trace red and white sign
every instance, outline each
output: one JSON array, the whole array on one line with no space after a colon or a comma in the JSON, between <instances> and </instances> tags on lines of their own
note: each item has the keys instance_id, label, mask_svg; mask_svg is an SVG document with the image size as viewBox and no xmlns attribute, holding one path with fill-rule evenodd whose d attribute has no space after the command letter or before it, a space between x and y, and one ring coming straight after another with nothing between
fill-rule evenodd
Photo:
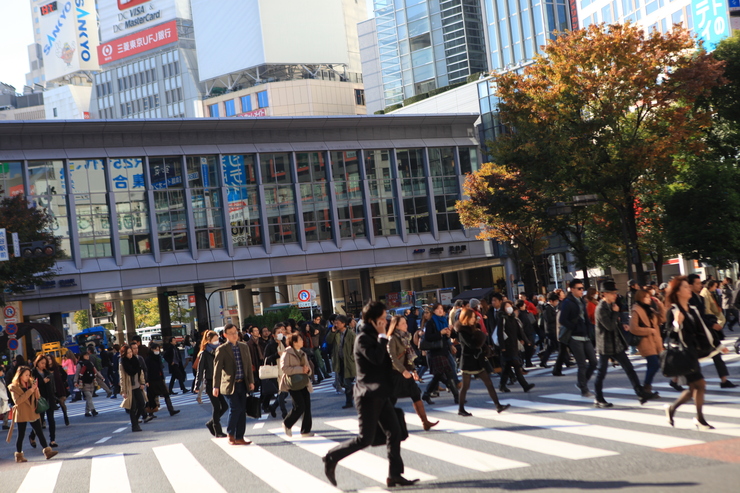
<instances>
[{"instance_id":1,"label":"red and white sign","mask_svg":"<svg viewBox=\"0 0 740 493\"><path fill-rule=\"evenodd\" d=\"M194 295L188 295L188 302L190 307L192 307L196 305L196 296Z\"/></svg>"},{"instance_id":2,"label":"red and white sign","mask_svg":"<svg viewBox=\"0 0 740 493\"><path fill-rule=\"evenodd\" d=\"M255 110L254 110L247 112L241 113L234 116L241 117L264 117L268 116L267 108L263 108Z\"/></svg>"},{"instance_id":3,"label":"red and white sign","mask_svg":"<svg viewBox=\"0 0 740 493\"><path fill-rule=\"evenodd\" d=\"M125 10L140 4L148 2L150 0L118 0L118 9L121 10Z\"/></svg>"},{"instance_id":4,"label":"red and white sign","mask_svg":"<svg viewBox=\"0 0 740 493\"><path fill-rule=\"evenodd\" d=\"M299 302L309 302L311 299L311 293L307 290L300 290L297 295Z\"/></svg>"},{"instance_id":5,"label":"red and white sign","mask_svg":"<svg viewBox=\"0 0 740 493\"><path fill-rule=\"evenodd\" d=\"M167 45L178 40L177 28L176 21L171 21L164 24L103 44L98 47L99 60L101 65L119 60Z\"/></svg>"}]
</instances>

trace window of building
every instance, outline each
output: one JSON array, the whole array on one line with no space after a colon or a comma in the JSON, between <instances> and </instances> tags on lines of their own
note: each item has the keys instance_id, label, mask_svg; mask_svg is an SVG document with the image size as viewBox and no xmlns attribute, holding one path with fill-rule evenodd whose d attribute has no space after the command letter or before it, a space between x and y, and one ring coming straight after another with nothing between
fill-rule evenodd
<instances>
[{"instance_id":1,"label":"window of building","mask_svg":"<svg viewBox=\"0 0 740 493\"><path fill-rule=\"evenodd\" d=\"M116 206L119 237L119 244L122 255L131 255L151 253L151 238L149 224L149 207L145 183L143 159L138 157L131 158L117 158L109 160L109 168Z\"/></svg>"},{"instance_id":2,"label":"window of building","mask_svg":"<svg viewBox=\"0 0 740 493\"><path fill-rule=\"evenodd\" d=\"M100 159L89 159L85 160L69 160L70 181L75 201L75 216L78 232L81 258L89 258L108 257L112 256L110 216L107 194L104 160Z\"/></svg>"},{"instance_id":3,"label":"window of building","mask_svg":"<svg viewBox=\"0 0 740 493\"><path fill-rule=\"evenodd\" d=\"M452 146L448 148L428 148L430 170L432 177L436 215L439 231L447 231L460 229L459 216L455 208L456 201L460 199L460 194L458 176L456 172L454 157L455 150Z\"/></svg>"},{"instance_id":4,"label":"window of building","mask_svg":"<svg viewBox=\"0 0 740 493\"><path fill-rule=\"evenodd\" d=\"M265 108L269 107L268 92L266 91L262 91L257 93L258 101L258 107L261 108Z\"/></svg>"},{"instance_id":5,"label":"window of building","mask_svg":"<svg viewBox=\"0 0 740 493\"><path fill-rule=\"evenodd\" d=\"M188 181L193 209L193 217L196 245L199 250L215 249L224 247L223 208L218 172L218 156L187 156L186 161Z\"/></svg>"},{"instance_id":6,"label":"window of building","mask_svg":"<svg viewBox=\"0 0 740 493\"><path fill-rule=\"evenodd\" d=\"M328 240L332 238L331 217L331 209L329 201L327 181L326 156L325 152L304 152L296 154L296 167L300 191L303 212L304 226L306 241Z\"/></svg>"},{"instance_id":7,"label":"window of building","mask_svg":"<svg viewBox=\"0 0 740 493\"><path fill-rule=\"evenodd\" d=\"M29 183L29 189L30 193L28 199L31 206L48 211L54 217L49 232L60 238L60 253L63 258L72 258L72 253L70 237L69 210L66 193L65 172L64 161L59 160L55 161L32 161L28 163Z\"/></svg>"},{"instance_id":8,"label":"window of building","mask_svg":"<svg viewBox=\"0 0 740 493\"><path fill-rule=\"evenodd\" d=\"M224 102L225 110L225 116L230 117L230 116L234 116L236 114L235 105L235 100L228 100Z\"/></svg>"},{"instance_id":9,"label":"window of building","mask_svg":"<svg viewBox=\"0 0 740 493\"><path fill-rule=\"evenodd\" d=\"M232 240L234 246L249 246L262 244L259 195L257 183L256 160L256 155L223 155L222 159L223 169L223 182L227 192Z\"/></svg>"},{"instance_id":10,"label":"window of building","mask_svg":"<svg viewBox=\"0 0 740 493\"><path fill-rule=\"evenodd\" d=\"M53 108L53 116L56 117L58 116L58 113L57 108Z\"/></svg>"},{"instance_id":11,"label":"window of building","mask_svg":"<svg viewBox=\"0 0 740 493\"><path fill-rule=\"evenodd\" d=\"M12 197L18 195L24 195L22 163L18 162L4 162L0 164L0 197Z\"/></svg>"},{"instance_id":12,"label":"window of building","mask_svg":"<svg viewBox=\"0 0 740 493\"><path fill-rule=\"evenodd\" d=\"M212 117L219 117L219 105L217 104L213 104L208 106L209 110L209 116Z\"/></svg>"},{"instance_id":13,"label":"window of building","mask_svg":"<svg viewBox=\"0 0 740 493\"><path fill-rule=\"evenodd\" d=\"M406 150L397 150L396 155L398 170L401 181L401 191L404 207L406 232L411 233L421 233L430 231L428 196L424 171L424 149L408 149Z\"/></svg>"},{"instance_id":14,"label":"window of building","mask_svg":"<svg viewBox=\"0 0 740 493\"><path fill-rule=\"evenodd\" d=\"M360 89L355 89L354 91L356 104L361 106L365 106L365 95L364 90Z\"/></svg>"},{"instance_id":15,"label":"window of building","mask_svg":"<svg viewBox=\"0 0 740 493\"><path fill-rule=\"evenodd\" d=\"M165 252L188 250L189 246L187 231L187 217L183 179L182 160L180 156L174 157L158 157L149 159L149 173L154 196L154 206L160 251Z\"/></svg>"},{"instance_id":16,"label":"window of building","mask_svg":"<svg viewBox=\"0 0 740 493\"><path fill-rule=\"evenodd\" d=\"M267 153L259 155L267 215L268 231L270 235L270 241L274 243L290 243L298 241L296 226L296 205L290 159L290 153Z\"/></svg>"},{"instance_id":17,"label":"window of building","mask_svg":"<svg viewBox=\"0 0 740 493\"><path fill-rule=\"evenodd\" d=\"M248 112L252 111L252 99L251 95L241 96L241 102L242 112Z\"/></svg>"},{"instance_id":18,"label":"window of building","mask_svg":"<svg viewBox=\"0 0 740 493\"><path fill-rule=\"evenodd\" d=\"M397 222L397 210L394 180L391 171L391 150L370 150L365 152L365 170L370 196L369 198L373 231L376 236L398 235Z\"/></svg>"},{"instance_id":19,"label":"window of building","mask_svg":"<svg viewBox=\"0 0 740 493\"><path fill-rule=\"evenodd\" d=\"M366 237L365 229L364 212L362 193L362 185L360 179L360 151L332 151L330 155L333 179L334 194L337 206L340 236L342 238Z\"/></svg>"},{"instance_id":20,"label":"window of building","mask_svg":"<svg viewBox=\"0 0 740 493\"><path fill-rule=\"evenodd\" d=\"M477 148L473 147L459 147L459 154L461 174L465 174L474 172L478 171L480 164L478 156L478 152Z\"/></svg>"}]
</instances>

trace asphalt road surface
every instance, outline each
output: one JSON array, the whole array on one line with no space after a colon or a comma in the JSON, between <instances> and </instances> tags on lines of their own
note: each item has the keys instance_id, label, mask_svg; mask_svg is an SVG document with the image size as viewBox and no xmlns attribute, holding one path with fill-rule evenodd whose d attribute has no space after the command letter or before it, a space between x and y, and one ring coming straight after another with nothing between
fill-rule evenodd
<instances>
[{"instance_id":1,"label":"asphalt road surface","mask_svg":"<svg viewBox=\"0 0 740 493\"><path fill-rule=\"evenodd\" d=\"M610 368L605 384L605 397L615 405L610 409L596 409L575 389L575 367L565 371L565 377L553 377L549 370L535 369L526 378L537 386L526 395L517 384L510 386L512 392L499 396L513 407L500 415L495 412L481 382L474 379L466 407L473 417L459 417L450 393L442 392L427 412L441 423L430 432L424 432L408 398L398 402L406 413L410 436L402 445L407 478L421 478L419 485L409 490L442 492L511 491L563 492L567 491L682 492L691 491L740 492L740 389L722 389L712 364L703 367L708 383L705 417L717 429L701 432L692 427L693 403L680 407L675 429L668 426L662 406L678 396L659 375L653 389L659 391L662 398L640 407L621 368ZM163 406L158 418L142 426L145 432L132 434L128 417L119 407L121 400L106 399L102 390L94 401L100 416L84 418L84 401L69 405L71 425L66 427L57 411L58 457L48 461L25 440L24 450L28 463L13 463L14 443L0 442L0 493L132 492L161 493L275 492L318 493L339 491L377 491L385 489L387 466L384 447L366 449L340 462L337 472L339 489L333 488L324 477L321 456L338 442L354 436L358 421L354 409L342 410L344 398L325 380L312 395L314 438L302 438L296 425L292 439L284 436L280 418L247 419L247 437L255 443L248 446L229 446L225 439L213 439L204 426L212 409L206 398L200 406L191 393L173 396L173 404L183 412L171 418ZM740 354L724 355L733 380L740 384ZM644 375L645 361L635 355L634 360L639 376Z\"/></svg>"}]
</instances>

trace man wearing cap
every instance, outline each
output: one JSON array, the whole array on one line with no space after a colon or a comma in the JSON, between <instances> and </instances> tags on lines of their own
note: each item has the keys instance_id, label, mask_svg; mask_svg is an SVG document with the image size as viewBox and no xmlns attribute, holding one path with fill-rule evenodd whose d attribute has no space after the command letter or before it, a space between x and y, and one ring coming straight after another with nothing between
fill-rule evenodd
<instances>
[{"instance_id":1,"label":"man wearing cap","mask_svg":"<svg viewBox=\"0 0 740 493\"><path fill-rule=\"evenodd\" d=\"M654 397L653 393L646 393L640 383L632 364L625 352L628 345L625 336L621 321L620 309L617 303L617 289L614 281L604 281L601 290L603 298L597 307L595 313L595 321L596 349L598 356L598 364L595 382L595 398L594 403L595 407L602 408L612 407L612 404L606 401L603 395L603 383L605 379L610 359L616 360L624 370L641 404Z\"/></svg>"}]
</instances>

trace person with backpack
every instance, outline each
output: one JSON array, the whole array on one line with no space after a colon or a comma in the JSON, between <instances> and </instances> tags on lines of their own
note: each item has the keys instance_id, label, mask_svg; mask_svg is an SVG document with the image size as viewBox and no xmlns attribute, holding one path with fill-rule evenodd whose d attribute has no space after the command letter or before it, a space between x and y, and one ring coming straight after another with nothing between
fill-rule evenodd
<instances>
[{"instance_id":1,"label":"person with backpack","mask_svg":"<svg viewBox=\"0 0 740 493\"><path fill-rule=\"evenodd\" d=\"M80 389L84 396L86 402L85 409L85 417L93 417L98 415L93 402L93 395L95 388L95 382L98 372L91 361L89 352L83 352L77 366L74 384L75 388Z\"/></svg>"}]
</instances>

